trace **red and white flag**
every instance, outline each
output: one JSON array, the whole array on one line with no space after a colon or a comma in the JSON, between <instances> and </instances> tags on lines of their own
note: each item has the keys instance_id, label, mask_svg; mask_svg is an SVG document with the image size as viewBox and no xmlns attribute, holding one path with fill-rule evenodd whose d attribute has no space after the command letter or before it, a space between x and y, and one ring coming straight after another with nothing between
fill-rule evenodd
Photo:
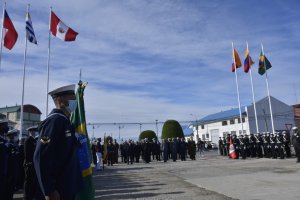
<instances>
[{"instance_id":1,"label":"red and white flag","mask_svg":"<svg viewBox=\"0 0 300 200\"><path fill-rule=\"evenodd\" d=\"M57 17L53 11L51 11L51 24L50 28L51 32L54 36L59 38L64 41L75 41L76 37L79 34L65 24Z\"/></svg>"},{"instance_id":2,"label":"red and white flag","mask_svg":"<svg viewBox=\"0 0 300 200\"><path fill-rule=\"evenodd\" d=\"M229 153L230 158L235 159L236 159L236 154L235 149L233 145L232 138L232 136L230 136L230 140Z\"/></svg>"},{"instance_id":3,"label":"red and white flag","mask_svg":"<svg viewBox=\"0 0 300 200\"><path fill-rule=\"evenodd\" d=\"M4 41L4 45L7 49L11 50L15 44L17 40L18 36L18 34L15 29L13 24L6 11L7 10L4 10L4 14L3 27L2 32L3 30Z\"/></svg>"}]
</instances>

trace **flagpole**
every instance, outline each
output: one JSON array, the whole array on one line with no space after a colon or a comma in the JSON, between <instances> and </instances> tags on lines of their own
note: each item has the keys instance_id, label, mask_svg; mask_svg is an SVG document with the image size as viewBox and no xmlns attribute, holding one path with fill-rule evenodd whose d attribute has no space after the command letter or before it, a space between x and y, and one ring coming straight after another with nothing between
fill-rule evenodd
<instances>
[{"instance_id":1,"label":"flagpole","mask_svg":"<svg viewBox=\"0 0 300 200\"><path fill-rule=\"evenodd\" d=\"M3 35L4 21L4 14L6 7L6 2L4 2L3 13L2 24L1 39L1 43L0 47L1 45L0 50L0 72L1 70L2 56L3 41Z\"/></svg>"},{"instance_id":2,"label":"flagpole","mask_svg":"<svg viewBox=\"0 0 300 200\"><path fill-rule=\"evenodd\" d=\"M249 59L249 64L250 78L251 83L252 95L253 102L254 108L255 119L256 127L256 133L259 133L258 124L257 115L256 104L254 92L253 82L252 78L252 74L251 63ZM250 52L248 48L248 43L247 41L247 45L248 55L250 60Z\"/></svg>"},{"instance_id":3,"label":"flagpole","mask_svg":"<svg viewBox=\"0 0 300 200\"><path fill-rule=\"evenodd\" d=\"M51 24L51 17L52 7L50 7L49 25L49 30L48 37L49 35L48 39L49 37L48 42L48 53L47 68L47 85L46 100L46 118L48 115L48 100L49 86L49 82L50 66L50 44L51 36L50 38Z\"/></svg>"},{"instance_id":4,"label":"flagpole","mask_svg":"<svg viewBox=\"0 0 300 200\"><path fill-rule=\"evenodd\" d=\"M269 103L270 112L271 118L272 132L273 134L275 130L274 128L274 124L273 115L271 102L269 88L268 80L267 71L265 59L265 55L264 53L263 46L261 43L261 47L262 53L264 57L264 63L265 71L266 79L267 91Z\"/></svg>"},{"instance_id":5,"label":"flagpole","mask_svg":"<svg viewBox=\"0 0 300 200\"><path fill-rule=\"evenodd\" d=\"M25 40L24 57L23 73L23 77L22 92L22 97L21 106L20 123L20 130L22 136L23 124L23 114L24 110L23 112L24 101L25 79L26 64L27 52L27 37L25 34ZM27 11L26 15L28 14L30 5L29 3L27 6Z\"/></svg>"},{"instance_id":6,"label":"flagpole","mask_svg":"<svg viewBox=\"0 0 300 200\"><path fill-rule=\"evenodd\" d=\"M238 80L237 72L236 68L235 55L233 41L232 43L232 47L233 57L235 72L236 87L237 89L238 103L239 109L240 119L242 127L242 135L243 133L243 129L244 131L243 127L242 116L241 112L240 97L239 93ZM238 134L236 135L239 135L239 130L237 130Z\"/></svg>"}]
</instances>

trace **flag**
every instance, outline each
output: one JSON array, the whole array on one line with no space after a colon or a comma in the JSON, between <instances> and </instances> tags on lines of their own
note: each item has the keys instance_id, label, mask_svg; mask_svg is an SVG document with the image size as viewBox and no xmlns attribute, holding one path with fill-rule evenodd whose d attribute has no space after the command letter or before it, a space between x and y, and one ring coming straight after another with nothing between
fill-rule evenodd
<instances>
[{"instance_id":1,"label":"flag","mask_svg":"<svg viewBox=\"0 0 300 200\"><path fill-rule=\"evenodd\" d=\"M260 75L263 75L266 71L267 70L271 68L272 66L271 64L265 55L264 56L262 49L261 52L259 61L259 65L258 72Z\"/></svg>"},{"instance_id":2,"label":"flag","mask_svg":"<svg viewBox=\"0 0 300 200\"><path fill-rule=\"evenodd\" d=\"M232 66L232 72L235 72L235 65L236 67L236 68L240 68L242 65L240 58L237 51L236 52L235 48L232 54L233 61Z\"/></svg>"},{"instance_id":3,"label":"flag","mask_svg":"<svg viewBox=\"0 0 300 200\"><path fill-rule=\"evenodd\" d=\"M106 133L104 136L104 144L103 149L104 147L103 152L103 163L107 163L107 152L108 154L107 149L108 141L107 140ZM104 165L103 166L104 168Z\"/></svg>"},{"instance_id":4,"label":"flag","mask_svg":"<svg viewBox=\"0 0 300 200\"><path fill-rule=\"evenodd\" d=\"M54 36L59 38L64 41L75 41L76 37L79 34L65 24L57 17L53 11L51 11L51 21L50 30L51 32Z\"/></svg>"},{"instance_id":5,"label":"flag","mask_svg":"<svg viewBox=\"0 0 300 200\"><path fill-rule=\"evenodd\" d=\"M236 159L236 155L234 145L233 147L232 136L230 136L230 140L229 153L230 158L235 159Z\"/></svg>"},{"instance_id":6,"label":"flag","mask_svg":"<svg viewBox=\"0 0 300 200\"><path fill-rule=\"evenodd\" d=\"M94 199L95 190L92 178L91 158L90 145L86 125L85 115L84 102L84 90L87 84L84 84L80 82L77 89L76 96L77 105L75 110L72 114L71 117L71 121L75 128L76 136L81 145L79 149L78 150L78 155L80 162L80 168L82 173L83 181L84 184L82 189L79 192L76 197L76 200L90 200Z\"/></svg>"},{"instance_id":7,"label":"flag","mask_svg":"<svg viewBox=\"0 0 300 200\"><path fill-rule=\"evenodd\" d=\"M15 44L17 40L18 36L18 34L15 29L13 24L6 10L4 10L3 30L4 40L4 45L7 49L11 50Z\"/></svg>"},{"instance_id":8,"label":"flag","mask_svg":"<svg viewBox=\"0 0 300 200\"><path fill-rule=\"evenodd\" d=\"M253 66L254 62L249 54L249 51L247 46L245 54L244 67L244 72L247 73L248 73L249 70L252 64Z\"/></svg>"},{"instance_id":9,"label":"flag","mask_svg":"<svg viewBox=\"0 0 300 200\"><path fill-rule=\"evenodd\" d=\"M29 12L27 12L26 15L26 37L28 41L32 43L37 44L37 40L35 36L34 30L32 24L31 18Z\"/></svg>"}]
</instances>

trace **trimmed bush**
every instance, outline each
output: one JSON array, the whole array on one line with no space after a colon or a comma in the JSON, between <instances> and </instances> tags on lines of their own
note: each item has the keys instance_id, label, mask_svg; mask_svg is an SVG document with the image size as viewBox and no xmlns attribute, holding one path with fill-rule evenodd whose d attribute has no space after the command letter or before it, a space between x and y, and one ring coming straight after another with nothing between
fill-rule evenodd
<instances>
[{"instance_id":1,"label":"trimmed bush","mask_svg":"<svg viewBox=\"0 0 300 200\"><path fill-rule=\"evenodd\" d=\"M146 130L142 132L141 132L139 136L139 139L140 141L146 138L147 138L151 141L154 141L155 138L157 141L157 137L155 132L151 130Z\"/></svg>"},{"instance_id":2,"label":"trimmed bush","mask_svg":"<svg viewBox=\"0 0 300 200\"><path fill-rule=\"evenodd\" d=\"M164 124L162 130L162 135L161 139L175 138L179 137L180 138L184 137L183 131L181 126L178 121L174 120L167 120Z\"/></svg>"}]
</instances>

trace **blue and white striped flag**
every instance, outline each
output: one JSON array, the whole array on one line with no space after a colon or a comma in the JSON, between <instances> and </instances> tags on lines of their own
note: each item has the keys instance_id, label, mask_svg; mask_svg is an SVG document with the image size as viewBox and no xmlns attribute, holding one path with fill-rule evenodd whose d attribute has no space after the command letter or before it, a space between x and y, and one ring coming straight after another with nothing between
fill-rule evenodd
<instances>
[{"instance_id":1,"label":"blue and white striped flag","mask_svg":"<svg viewBox=\"0 0 300 200\"><path fill-rule=\"evenodd\" d=\"M26 17L26 36L28 41L32 43L37 44L37 42L33 28L31 18L29 12L27 12Z\"/></svg>"}]
</instances>

